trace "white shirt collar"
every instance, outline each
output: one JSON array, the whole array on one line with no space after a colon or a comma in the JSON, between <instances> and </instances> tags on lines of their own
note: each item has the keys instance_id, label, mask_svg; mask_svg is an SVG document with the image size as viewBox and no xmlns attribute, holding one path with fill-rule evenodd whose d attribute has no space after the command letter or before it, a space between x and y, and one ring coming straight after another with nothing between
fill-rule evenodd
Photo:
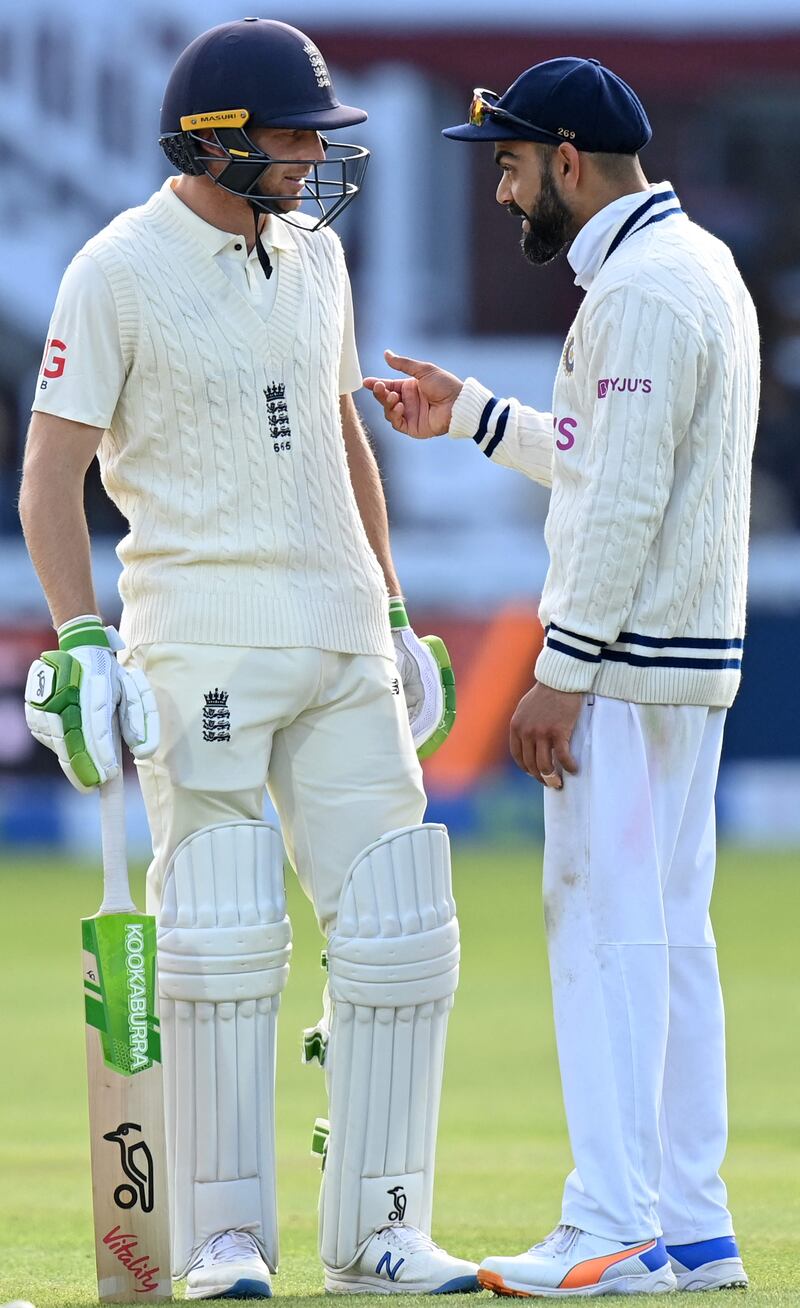
<instances>
[{"instance_id":1,"label":"white shirt collar","mask_svg":"<svg viewBox=\"0 0 800 1308\"><path fill-rule=\"evenodd\" d=\"M661 211L679 205L670 182L650 184L649 191L640 191L620 197L597 212L582 228L572 243L567 254L568 260L575 273L575 284L584 289L588 289L606 258L614 237L626 219L630 218L641 205L648 205L642 216L643 224Z\"/></svg>"},{"instance_id":2,"label":"white shirt collar","mask_svg":"<svg viewBox=\"0 0 800 1308\"><path fill-rule=\"evenodd\" d=\"M172 212L201 244L213 255L219 254L227 247L243 240L241 233L229 233L207 222L186 205L175 193L173 188L177 177L168 177L160 190ZM283 250L293 248L293 239L287 225L280 220L270 215L261 231L261 241L264 248Z\"/></svg>"}]
</instances>

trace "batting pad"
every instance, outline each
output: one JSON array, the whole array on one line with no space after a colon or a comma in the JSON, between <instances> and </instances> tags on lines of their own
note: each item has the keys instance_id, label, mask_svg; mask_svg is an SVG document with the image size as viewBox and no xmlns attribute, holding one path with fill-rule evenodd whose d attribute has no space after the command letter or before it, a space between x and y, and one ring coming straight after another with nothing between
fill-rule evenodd
<instances>
[{"instance_id":1,"label":"batting pad","mask_svg":"<svg viewBox=\"0 0 800 1308\"><path fill-rule=\"evenodd\" d=\"M292 929L286 915L282 844L277 831L262 822L244 821L210 826L188 837L177 847L165 874L158 934L158 959L171 1208L174 1276L183 1275L199 1246L211 1235L230 1228L246 1229L255 1236L272 1271L278 1263L274 1102L276 1024L280 997L288 976Z\"/></svg>"},{"instance_id":2,"label":"batting pad","mask_svg":"<svg viewBox=\"0 0 800 1308\"><path fill-rule=\"evenodd\" d=\"M447 1022L458 980L459 936L452 890L448 839L445 827L429 824L393 831L366 849L355 861L343 886L336 927L328 942L328 980L333 1011L327 1069L330 1099L330 1132L320 1205L320 1242L322 1261L330 1268L344 1269L352 1263L375 1230L400 1221L430 1233L435 1149Z\"/></svg>"}]
</instances>

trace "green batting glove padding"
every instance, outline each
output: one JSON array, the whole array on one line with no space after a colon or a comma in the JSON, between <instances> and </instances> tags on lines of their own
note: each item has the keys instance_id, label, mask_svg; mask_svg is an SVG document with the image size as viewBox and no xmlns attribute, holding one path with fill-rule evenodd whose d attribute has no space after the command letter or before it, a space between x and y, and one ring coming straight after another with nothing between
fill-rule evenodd
<instances>
[{"instance_id":1,"label":"green batting glove padding","mask_svg":"<svg viewBox=\"0 0 800 1308\"><path fill-rule=\"evenodd\" d=\"M456 713L456 690L454 673L448 651L442 639L436 636L431 635L421 638L421 642L429 648L440 670L444 699L444 712L439 726L432 736L417 752L418 758L424 760L436 752L449 736L455 721Z\"/></svg>"},{"instance_id":2,"label":"green batting glove padding","mask_svg":"<svg viewBox=\"0 0 800 1308\"><path fill-rule=\"evenodd\" d=\"M83 732L80 702L80 688L83 670L80 663L65 650L45 651L41 656L41 661L54 669L55 677L52 693L47 700L36 704L36 708L58 715L61 719L69 763L78 779L83 785L89 787L99 784L100 776L87 749Z\"/></svg>"},{"instance_id":3,"label":"green batting glove padding","mask_svg":"<svg viewBox=\"0 0 800 1308\"><path fill-rule=\"evenodd\" d=\"M316 1060L321 1068L325 1066L327 1054L328 1042L322 1031L317 1028L313 1028L303 1032L303 1041L302 1062L306 1065Z\"/></svg>"},{"instance_id":4,"label":"green batting glove padding","mask_svg":"<svg viewBox=\"0 0 800 1308\"><path fill-rule=\"evenodd\" d=\"M402 597L394 597L389 599L389 617L391 630L408 629L410 624Z\"/></svg>"},{"instance_id":5,"label":"green batting glove padding","mask_svg":"<svg viewBox=\"0 0 800 1308\"><path fill-rule=\"evenodd\" d=\"M98 619L87 618L85 619L76 619L62 626L59 635L59 647L61 651L67 651L76 647L89 645L110 648L110 642L102 624Z\"/></svg>"},{"instance_id":6,"label":"green batting glove padding","mask_svg":"<svg viewBox=\"0 0 800 1308\"><path fill-rule=\"evenodd\" d=\"M329 1121L318 1117L315 1122L312 1138L311 1151L312 1155L318 1155L321 1159L321 1168L324 1172L325 1167L330 1129Z\"/></svg>"}]
</instances>

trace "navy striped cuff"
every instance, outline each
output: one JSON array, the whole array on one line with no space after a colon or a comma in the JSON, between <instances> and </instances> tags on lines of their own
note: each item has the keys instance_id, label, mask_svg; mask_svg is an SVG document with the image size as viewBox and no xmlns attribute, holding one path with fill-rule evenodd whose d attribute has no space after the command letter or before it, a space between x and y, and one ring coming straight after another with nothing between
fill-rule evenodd
<instances>
[{"instance_id":1,"label":"navy striped cuff","mask_svg":"<svg viewBox=\"0 0 800 1308\"><path fill-rule=\"evenodd\" d=\"M546 630L546 643L548 647L569 655L584 662L600 664L604 644L591 638L584 637L567 629L562 628L554 624L549 624Z\"/></svg>"},{"instance_id":2,"label":"navy striped cuff","mask_svg":"<svg viewBox=\"0 0 800 1308\"><path fill-rule=\"evenodd\" d=\"M615 641L608 644L578 634L551 622L546 629L546 646L583 662L599 664L603 661L622 663L637 667L648 667L719 670L741 670L743 640L739 638L657 637L622 631Z\"/></svg>"},{"instance_id":3,"label":"navy striped cuff","mask_svg":"<svg viewBox=\"0 0 800 1308\"><path fill-rule=\"evenodd\" d=\"M504 435L510 412L510 403L491 396L485 405L481 415L478 427L472 438L486 456L490 458L502 440Z\"/></svg>"}]
</instances>

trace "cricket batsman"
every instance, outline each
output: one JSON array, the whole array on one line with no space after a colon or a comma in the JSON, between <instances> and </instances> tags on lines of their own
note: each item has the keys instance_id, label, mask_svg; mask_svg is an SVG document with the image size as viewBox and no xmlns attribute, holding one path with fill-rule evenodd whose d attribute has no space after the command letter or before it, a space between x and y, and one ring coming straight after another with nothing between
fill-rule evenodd
<instances>
[{"instance_id":1,"label":"cricket batsman","mask_svg":"<svg viewBox=\"0 0 800 1308\"><path fill-rule=\"evenodd\" d=\"M401 379L366 380L393 427L419 439L444 434L470 440L485 456L552 488L545 533L550 559L539 611L547 634L532 686L511 718L510 745L516 765L545 785L544 903L559 1061L574 1167L565 1184L560 1224L524 1254L485 1258L477 1279L498 1294L553 1296L713 1289L747 1284L720 1173L727 1133L723 1010L709 906L715 867L714 795L725 717L739 684L745 616L750 472L759 394L759 341L754 307L728 248L689 219L670 183L648 184L637 157L652 135L646 113L630 86L593 59L557 58L526 70L503 95L476 89L467 122L443 133L458 140L493 143L500 176L496 199L522 226L522 252L533 265L547 264L564 249L584 297L563 349L550 413L542 413L432 365L386 353Z\"/></svg>"},{"instance_id":2,"label":"cricket batsman","mask_svg":"<svg viewBox=\"0 0 800 1308\"><path fill-rule=\"evenodd\" d=\"M26 450L21 513L28 545L50 606L60 646L33 664L26 694L29 723L79 789L91 789L117 773L111 726L114 711L137 762L153 840L147 899L159 922L159 976L175 1276L186 1276L188 1298L269 1297L278 1258L274 1110L276 1019L291 952L280 836L261 819L265 784L275 804L288 854L327 939L326 1019L317 1035L329 1085L330 1128L320 1208L320 1249L328 1291L412 1293L476 1289L475 1265L441 1251L430 1239L435 1149L447 1020L457 983L459 944L445 828L421 824L425 803L418 757L442 743L452 720L452 676L442 642L418 640L409 626L392 561L382 483L351 395L361 385L346 261L329 224L359 190L368 151L327 141L324 133L364 121L364 111L338 103L324 57L307 35L281 22L254 18L223 24L200 35L179 57L165 90L159 142L176 171L144 205L121 214L87 244L67 269L52 317ZM121 545L122 639L104 627L95 598L82 496L85 471L97 453L106 490L130 525Z\"/></svg>"}]
</instances>

